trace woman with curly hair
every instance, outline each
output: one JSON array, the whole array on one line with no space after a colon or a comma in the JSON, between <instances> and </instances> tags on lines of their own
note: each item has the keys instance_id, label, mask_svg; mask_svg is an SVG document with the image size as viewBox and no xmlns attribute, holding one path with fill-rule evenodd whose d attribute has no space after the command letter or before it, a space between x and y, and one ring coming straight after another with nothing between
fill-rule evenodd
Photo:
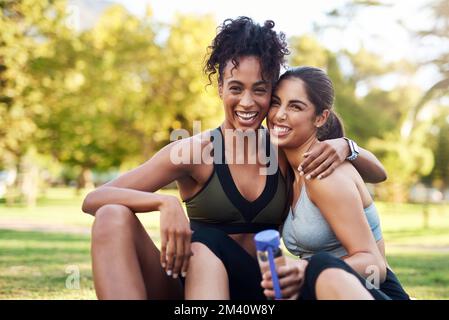
<instances>
[{"instance_id":1,"label":"woman with curly hair","mask_svg":"<svg viewBox=\"0 0 449 320\"><path fill-rule=\"evenodd\" d=\"M179 299L184 297L194 299L264 299L253 240L254 233L270 228L279 228L289 210L289 194L286 158L280 154L279 161L263 162L258 156L256 160L236 164L230 154L248 158L254 154L274 155L267 131L260 125L268 113L272 89L279 76L281 66L288 51L284 35L273 30L274 22L268 21L262 26L245 17L233 19L227 19L221 26L213 41L205 68L210 80L217 74L219 93L225 112L225 118L219 127L169 144L140 166L107 183L88 194L83 203L83 211L96 216L92 230L92 259L94 282L97 295L100 299ZM310 150L310 157L301 167L308 178L318 175L326 176L344 161L350 150L344 138L325 142ZM382 166L372 154L362 149L354 164L361 175L371 182L381 181L386 177ZM160 211L161 250L159 250L134 213ZM188 220L178 199L174 196L162 195L154 192L176 180L180 195L186 205ZM257 131L263 133L256 136L258 142L255 146L245 142L240 147L232 142L236 136ZM188 151L190 161L173 161L173 155L181 151ZM195 152L205 156L198 164L195 160ZM274 170L267 170L274 164ZM321 161L326 154L326 162Z\"/></svg>"}]
</instances>

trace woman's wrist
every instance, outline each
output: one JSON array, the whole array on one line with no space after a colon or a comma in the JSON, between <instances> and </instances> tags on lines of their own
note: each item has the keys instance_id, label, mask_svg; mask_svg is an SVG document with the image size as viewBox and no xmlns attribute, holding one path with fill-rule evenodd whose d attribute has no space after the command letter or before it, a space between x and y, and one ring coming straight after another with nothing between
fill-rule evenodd
<instances>
[{"instance_id":1,"label":"woman's wrist","mask_svg":"<svg viewBox=\"0 0 449 320\"><path fill-rule=\"evenodd\" d=\"M348 141L347 141L344 136L343 138L339 138L340 143L341 141L342 146L342 150L343 158L346 159L347 159L347 157L351 155L351 152Z\"/></svg>"},{"instance_id":2,"label":"woman's wrist","mask_svg":"<svg viewBox=\"0 0 449 320\"><path fill-rule=\"evenodd\" d=\"M174 203L179 202L178 198L174 196L170 195L162 195L158 194L157 197L156 201L157 203L157 209L160 211L165 207L169 206Z\"/></svg>"}]
</instances>

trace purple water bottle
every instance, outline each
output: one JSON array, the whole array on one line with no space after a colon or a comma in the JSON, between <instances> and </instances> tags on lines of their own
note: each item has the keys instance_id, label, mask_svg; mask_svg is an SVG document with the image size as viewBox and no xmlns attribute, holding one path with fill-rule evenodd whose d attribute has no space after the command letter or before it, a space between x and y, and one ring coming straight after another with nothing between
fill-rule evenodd
<instances>
[{"instance_id":1,"label":"purple water bottle","mask_svg":"<svg viewBox=\"0 0 449 320\"><path fill-rule=\"evenodd\" d=\"M256 245L258 262L261 269L262 274L268 270L270 270L272 276L273 286L275 294L275 299L282 299L281 291L279 283L279 279L276 270L276 266L285 265L285 260L282 251L280 247L280 236L278 230L267 230L257 233L254 237Z\"/></svg>"}]
</instances>

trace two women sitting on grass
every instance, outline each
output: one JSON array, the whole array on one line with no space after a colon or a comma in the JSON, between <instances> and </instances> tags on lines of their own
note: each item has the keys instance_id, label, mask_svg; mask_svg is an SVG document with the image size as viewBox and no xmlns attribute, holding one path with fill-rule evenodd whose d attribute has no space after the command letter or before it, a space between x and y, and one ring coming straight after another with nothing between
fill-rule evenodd
<instances>
[{"instance_id":1,"label":"two women sitting on grass","mask_svg":"<svg viewBox=\"0 0 449 320\"><path fill-rule=\"evenodd\" d=\"M351 270L347 269L342 259L357 272L364 272L363 268L369 264L378 267L381 280L389 279L384 259L377 246L366 220L368 216L375 216L360 176L367 182L381 182L386 176L383 167L371 153L360 148L357 159L349 163L345 160L350 153L348 140L341 138L319 141L313 138L317 131L315 125L323 125L330 115L319 108L329 109L331 104L318 104L309 96L290 83L294 77L282 78L276 95L271 97L288 50L284 34L273 31L274 23L268 20L263 26L246 17L225 20L211 44L205 69L209 77L217 75L219 95L223 103L225 117L219 127L169 144L140 166L107 183L88 194L83 203L83 211L95 216L92 232L92 263L95 288L99 299L265 299L270 293L269 281L263 283L256 258L254 234L262 230L281 227L289 213L292 203L300 198L299 208L311 209L316 201L318 208L307 214L316 217L322 211L324 218L332 215L326 202L331 199L336 212L329 222L347 253L338 256L339 260L317 258L316 269L313 258L307 268L306 277L311 276L313 287L320 284L318 275L322 269L331 270L338 260L344 266L333 273L327 271L325 285L343 282L361 294L353 298L367 298L370 292L360 289L360 284ZM160 250L146 231L135 213L160 211ZM299 229L312 230L315 237L310 239L323 246L332 239L332 232L319 233L324 223L301 225ZM186 205L188 220L177 197L155 193L174 180L177 184L179 193ZM269 134L261 124L271 109L271 129L286 152L275 150L275 144L270 143ZM258 131L258 143L238 145L232 140L240 135ZM271 159L268 164L257 157L255 162L235 163L234 154L248 159L255 154L262 154ZM288 104L288 114L286 108L286 95L309 101L309 108L302 110L302 103ZM179 162L172 159L181 150L189 152L190 161ZM332 193L338 191L336 186L349 194L338 203ZM353 240L347 238L346 223L357 228ZM288 220L284 228L294 237L297 226ZM297 242L299 252L314 252L302 242ZM305 270L293 265L288 272L296 276ZM313 179L308 189L302 188L303 176ZM349 207L348 200L355 206L349 213L337 206ZM287 288L298 287L298 282L283 283ZM194 162L195 152L200 154L201 163ZM301 157L305 157L301 167L301 176L298 167ZM323 298L317 291L311 298ZM295 206L295 215L302 215ZM285 233L287 244L289 240L289 233ZM371 211L365 215L364 208Z\"/></svg>"}]
</instances>

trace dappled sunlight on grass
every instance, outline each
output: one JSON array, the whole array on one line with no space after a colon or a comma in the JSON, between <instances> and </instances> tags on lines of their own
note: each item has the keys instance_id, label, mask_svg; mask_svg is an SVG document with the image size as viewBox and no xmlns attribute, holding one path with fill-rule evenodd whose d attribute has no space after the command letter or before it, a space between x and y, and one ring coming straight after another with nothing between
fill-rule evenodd
<instances>
[{"instance_id":1,"label":"dappled sunlight on grass","mask_svg":"<svg viewBox=\"0 0 449 320\"><path fill-rule=\"evenodd\" d=\"M90 228L94 220L94 216L82 212L81 208L84 194L77 196L74 189L65 188L48 190L45 198L41 197L35 208L27 208L20 206L6 206L0 203L0 228L2 224L13 223L31 223L41 225L52 224L50 225L73 226ZM158 230L159 224L159 215L157 211L150 213L139 213L138 216L146 228L154 231ZM177 195L176 190L161 190L160 193L165 194Z\"/></svg>"},{"instance_id":2,"label":"dappled sunlight on grass","mask_svg":"<svg viewBox=\"0 0 449 320\"><path fill-rule=\"evenodd\" d=\"M409 294L414 297L420 299L449 299L449 252L445 253L414 252L416 253L397 253L388 255L388 261L392 268L398 276Z\"/></svg>"},{"instance_id":3,"label":"dappled sunlight on grass","mask_svg":"<svg viewBox=\"0 0 449 320\"><path fill-rule=\"evenodd\" d=\"M5 230L0 230L0 245L2 249L0 256L0 295L2 299L95 299L91 272L90 251L90 238L86 236L33 232L21 232ZM80 289L66 289L67 269L73 266L79 269L80 275Z\"/></svg>"}]
</instances>

